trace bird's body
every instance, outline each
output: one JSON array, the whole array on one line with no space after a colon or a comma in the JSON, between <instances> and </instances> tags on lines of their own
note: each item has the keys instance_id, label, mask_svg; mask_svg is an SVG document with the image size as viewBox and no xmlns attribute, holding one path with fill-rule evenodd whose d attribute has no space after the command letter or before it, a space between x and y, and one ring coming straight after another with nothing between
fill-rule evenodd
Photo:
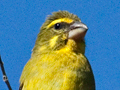
<instances>
[{"instance_id":1,"label":"bird's body","mask_svg":"<svg viewBox=\"0 0 120 90\"><path fill-rule=\"evenodd\" d=\"M41 28L41 30L39 34L38 35L34 49L30 60L27 62L26 66L25 66L20 79L20 90L95 90L95 84L93 75L90 64L84 55L85 49L85 43L83 39L85 32L82 33L81 36L73 35L69 34L68 36L68 31L70 32L70 28L72 30L78 30L75 28L83 28L84 24L79 23L81 24L80 25L79 27L78 22L82 22L80 20L76 15L75 15L68 13L70 12L64 11L60 11L56 13L52 13L54 14L48 18ZM73 23L75 23L77 20L77 25L76 27ZM81 31L77 32L79 33L80 32L81 34Z\"/></svg>"}]
</instances>

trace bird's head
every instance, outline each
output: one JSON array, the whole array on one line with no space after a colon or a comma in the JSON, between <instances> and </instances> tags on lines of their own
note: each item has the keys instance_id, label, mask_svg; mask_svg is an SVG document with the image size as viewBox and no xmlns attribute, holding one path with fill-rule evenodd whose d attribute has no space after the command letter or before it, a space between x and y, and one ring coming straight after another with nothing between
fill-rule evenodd
<instances>
[{"instance_id":1,"label":"bird's head","mask_svg":"<svg viewBox=\"0 0 120 90\"><path fill-rule=\"evenodd\" d=\"M35 45L35 46L33 50L33 55L36 52L41 52L39 53L46 52L54 51L65 50L63 49L68 48L76 52L84 53L85 51L85 45L84 38L88 28L87 27L86 25L82 23L80 19L78 18L79 17L66 11L57 11L59 12L54 12L51 16L50 15L42 26L40 30L40 34L39 32Z\"/></svg>"}]
</instances>

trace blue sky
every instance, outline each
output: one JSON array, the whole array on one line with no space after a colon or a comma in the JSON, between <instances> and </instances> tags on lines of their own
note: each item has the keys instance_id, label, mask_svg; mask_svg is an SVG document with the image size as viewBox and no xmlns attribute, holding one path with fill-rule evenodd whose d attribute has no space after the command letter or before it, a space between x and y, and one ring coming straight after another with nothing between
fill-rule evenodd
<instances>
[{"instance_id":1,"label":"blue sky","mask_svg":"<svg viewBox=\"0 0 120 90\"><path fill-rule=\"evenodd\" d=\"M30 58L31 54L31 51L34 46L37 35L39 33L39 29L42 24L45 20L48 14L49 15L55 11L62 10L66 10L79 16L81 19L89 28L85 38L86 42L86 52L85 54L89 61L92 67L94 73L96 84L96 90L120 90L120 24L120 1L118 0L75 0L41 0L8 0L0 0L0 52L5 68L7 75L13 89L13 90L17 90L19 86L19 79L23 68L26 63ZM2 74L0 70L0 90L7 90L7 88L5 84L2 79Z\"/></svg>"}]
</instances>

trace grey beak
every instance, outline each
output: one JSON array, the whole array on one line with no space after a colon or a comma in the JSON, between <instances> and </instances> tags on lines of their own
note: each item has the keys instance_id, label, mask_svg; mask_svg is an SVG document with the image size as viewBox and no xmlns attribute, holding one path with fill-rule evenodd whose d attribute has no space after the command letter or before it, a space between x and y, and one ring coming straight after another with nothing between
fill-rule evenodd
<instances>
[{"instance_id":1,"label":"grey beak","mask_svg":"<svg viewBox=\"0 0 120 90\"><path fill-rule=\"evenodd\" d=\"M84 24L81 22L77 22L79 21L75 22L71 25L70 25L68 38L76 40L80 40L85 38L84 37L88 29L88 27Z\"/></svg>"},{"instance_id":2,"label":"grey beak","mask_svg":"<svg viewBox=\"0 0 120 90\"><path fill-rule=\"evenodd\" d=\"M71 25L70 26L70 30L72 30L78 28L82 28L86 30L88 30L88 28L84 23L76 21L76 22Z\"/></svg>"}]
</instances>

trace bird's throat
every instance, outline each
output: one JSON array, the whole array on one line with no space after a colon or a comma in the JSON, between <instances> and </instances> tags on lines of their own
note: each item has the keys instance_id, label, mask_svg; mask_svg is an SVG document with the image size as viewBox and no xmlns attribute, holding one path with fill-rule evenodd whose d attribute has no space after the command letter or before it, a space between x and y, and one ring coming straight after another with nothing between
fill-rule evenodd
<instances>
[{"instance_id":1,"label":"bird's throat","mask_svg":"<svg viewBox=\"0 0 120 90\"><path fill-rule=\"evenodd\" d=\"M68 39L68 40L64 48L62 48L59 50L57 51L64 52L75 52L84 54L85 50L85 43L83 41L79 42L77 42L72 39Z\"/></svg>"}]
</instances>

